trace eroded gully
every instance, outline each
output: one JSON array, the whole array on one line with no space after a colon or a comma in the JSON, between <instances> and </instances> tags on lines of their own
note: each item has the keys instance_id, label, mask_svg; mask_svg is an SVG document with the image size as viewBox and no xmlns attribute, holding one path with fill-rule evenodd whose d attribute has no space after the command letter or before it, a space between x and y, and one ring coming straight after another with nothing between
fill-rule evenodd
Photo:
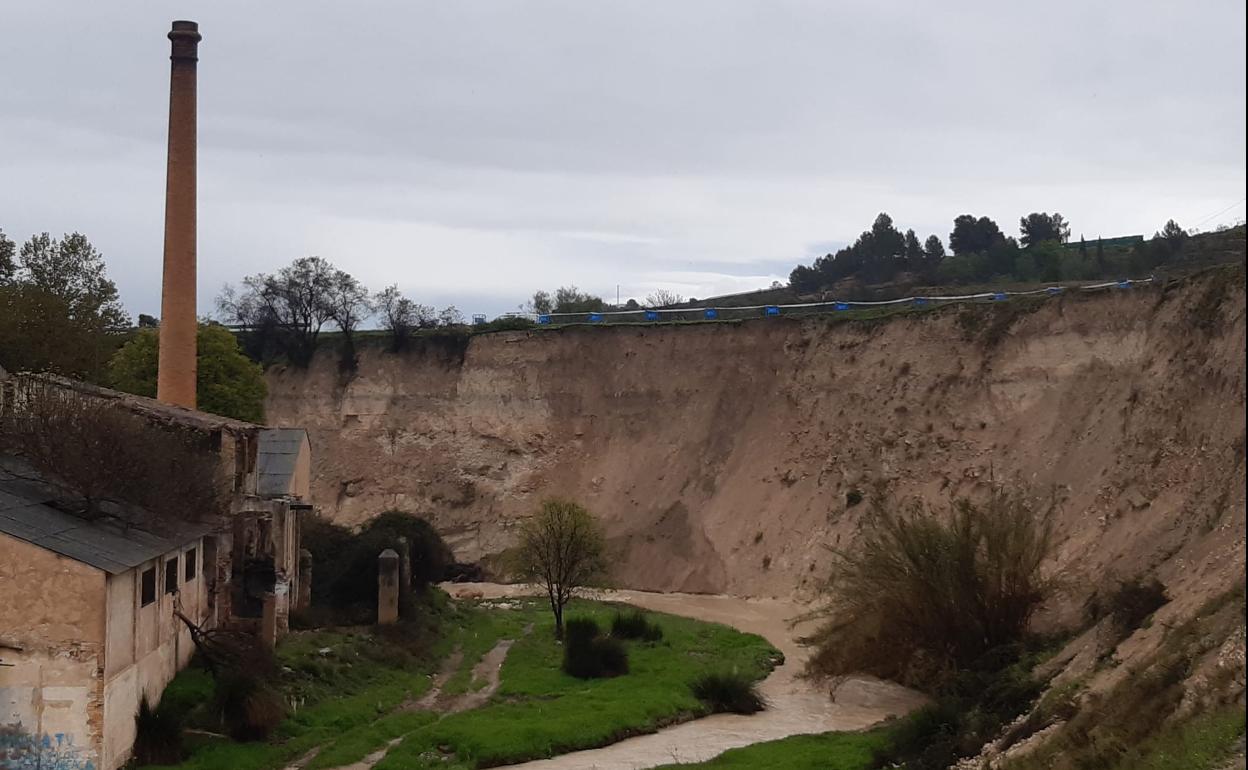
<instances>
[{"instance_id":1,"label":"eroded gully","mask_svg":"<svg viewBox=\"0 0 1248 770\"><path fill-rule=\"evenodd\" d=\"M922 695L897 685L871 678L852 678L840 685L832 699L826 686L819 686L799 677L810 651L797 641L812 630L810 623L793 625L789 622L808 608L789 601L722 596L613 590L594 592L592 598L625 602L645 609L719 623L762 636L783 652L786 659L759 686L770 706L762 713L750 716L714 715L625 740L605 747L509 766L529 770L637 770L671 763L705 761L729 749L800 734L863 729L894 715L902 715L924 703ZM527 586L476 583L443 585L453 596L491 599L530 595L534 592Z\"/></svg>"}]
</instances>

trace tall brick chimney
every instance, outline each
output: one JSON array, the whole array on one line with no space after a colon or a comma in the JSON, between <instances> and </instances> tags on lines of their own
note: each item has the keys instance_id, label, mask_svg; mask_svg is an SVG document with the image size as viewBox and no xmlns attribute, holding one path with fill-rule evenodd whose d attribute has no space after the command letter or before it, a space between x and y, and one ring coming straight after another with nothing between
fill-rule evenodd
<instances>
[{"instance_id":1,"label":"tall brick chimney","mask_svg":"<svg viewBox=\"0 0 1248 770\"><path fill-rule=\"evenodd\" d=\"M161 316L160 320L157 398L163 402L194 409L196 405L197 344L196 281L197 47L201 39L196 21L174 21L168 36L171 42L171 70Z\"/></svg>"}]
</instances>

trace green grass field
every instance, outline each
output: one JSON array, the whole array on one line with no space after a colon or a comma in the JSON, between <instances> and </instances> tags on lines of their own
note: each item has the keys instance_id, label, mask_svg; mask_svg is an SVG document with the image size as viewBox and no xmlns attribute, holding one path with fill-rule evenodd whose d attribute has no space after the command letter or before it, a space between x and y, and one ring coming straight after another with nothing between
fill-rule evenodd
<instances>
[{"instance_id":1,"label":"green grass field","mask_svg":"<svg viewBox=\"0 0 1248 770\"><path fill-rule=\"evenodd\" d=\"M553 642L553 622L542 602L525 602L524 609L511 611L535 625L531 635L519 637L502 668L501 686L486 707L449 716L411 733L377 765L377 770L396 770L429 766L466 768L494 766L604 745L631 735L654 731L664 725L704 715L707 709L691 695L688 684L697 674L710 669L735 668L759 679L779 661L779 653L763 639L720 625L653 613L664 630L664 640L655 644L629 642L630 673L620 678L582 681L560 671L561 648ZM569 608L568 617L593 616L606 629L615 607L597 602L575 601Z\"/></svg>"},{"instance_id":2,"label":"green grass field","mask_svg":"<svg viewBox=\"0 0 1248 770\"><path fill-rule=\"evenodd\" d=\"M308 770L331 768L357 761L395 739L403 739L378 766L379 770L433 766L444 768L486 767L593 747L705 714L707 709L689 693L688 682L704 670L735 669L760 679L779 661L779 653L763 639L724 626L654 613L666 636L656 644L629 642L630 674L614 679L580 681L561 672L561 648L553 640L553 622L543 602L524 600L509 610L470 606L444 610L437 633L416 634L410 650L402 637L377 638L371 631L294 633L279 646L278 658L284 669L282 693L304 704L288 717L270 742L241 744L223 738L195 735L189 741L190 757L177 767L195 770L275 770L317 748ZM501 639L516 639L502 669L500 687L484 707L447 716L398 708L428 691L433 675L455 647L463 651L463 659L442 690L447 695L480 689L484 683L471 681L471 668ZM211 695L211 680L199 669L187 669L165 691L179 702L207 701ZM594 616L605 629L616 607L598 602L573 601L567 616ZM202 706L191 714L190 723L208 730Z\"/></svg>"},{"instance_id":3,"label":"green grass field","mask_svg":"<svg viewBox=\"0 0 1248 770\"><path fill-rule=\"evenodd\" d=\"M663 766L658 770L678 768L705 768L709 770L866 770L873 766L874 752L886 745L888 738L885 730L875 730L868 732L854 732L801 735L730 750L706 762Z\"/></svg>"}]
</instances>

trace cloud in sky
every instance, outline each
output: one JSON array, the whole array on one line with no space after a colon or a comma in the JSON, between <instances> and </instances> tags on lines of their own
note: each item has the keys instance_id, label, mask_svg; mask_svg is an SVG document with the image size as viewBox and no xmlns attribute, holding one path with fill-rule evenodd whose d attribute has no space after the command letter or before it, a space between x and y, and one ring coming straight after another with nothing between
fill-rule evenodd
<instances>
[{"instance_id":1,"label":"cloud in sky","mask_svg":"<svg viewBox=\"0 0 1248 770\"><path fill-rule=\"evenodd\" d=\"M68 1L6 7L0 61L0 224L16 240L38 231L85 231L104 253L131 312L157 312L159 286L170 19L200 21L200 307L206 311L222 283L316 253L377 287L396 282L418 300L492 314L514 308L536 289L571 283L606 296L641 296L659 286L698 296L767 285L797 263L852 239L882 210L919 233L947 236L953 216L967 212L992 216L1008 231L1030 210L1061 211L1086 236L1152 232L1171 216L1188 225L1242 199L1245 185L1245 10L1242 2L1055 2L1042 7L1007 3L737 2L412 2ZM1243 217L1242 203L1222 218Z\"/></svg>"}]
</instances>

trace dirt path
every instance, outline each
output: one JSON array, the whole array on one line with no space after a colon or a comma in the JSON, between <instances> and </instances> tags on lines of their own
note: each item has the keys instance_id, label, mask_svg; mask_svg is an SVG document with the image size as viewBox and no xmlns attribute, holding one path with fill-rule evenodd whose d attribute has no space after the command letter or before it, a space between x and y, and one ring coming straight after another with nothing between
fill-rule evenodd
<instances>
[{"instance_id":1,"label":"dirt path","mask_svg":"<svg viewBox=\"0 0 1248 770\"><path fill-rule=\"evenodd\" d=\"M593 598L626 602L643 608L723 624L763 636L783 652L786 660L759 687L769 703L769 709L755 716L715 715L600 748L511 766L528 770L635 770L676 762L704 761L732 748L799 734L862 729L893 715L905 714L923 703L922 695L897 685L870 678L852 678L840 686L833 701L825 688L816 687L799 677L809 652L796 640L813 630L808 623L792 627L788 621L804 612L805 606L786 601L672 593L664 594L622 590L597 592ZM444 588L455 597L478 592L486 599L532 594L531 587L490 584L444 584Z\"/></svg>"},{"instance_id":2,"label":"dirt path","mask_svg":"<svg viewBox=\"0 0 1248 770\"><path fill-rule=\"evenodd\" d=\"M420 700L405 704L399 708L405 710L428 710L438 712L443 716L473 709L484 705L499 687L501 680L501 668L515 640L505 639L500 641L475 664L472 670L470 682L484 681L484 686L474 691L450 695L443 694L443 687L462 665L464 656L462 650L457 647L434 678L431 688ZM402 741L405 735L389 741L386 745L354 763L332 770L370 770L384 758L393 747ZM298 762L285 770L298 770L311 760L317 749ZM526 636L532 629L531 625L523 629Z\"/></svg>"}]
</instances>

